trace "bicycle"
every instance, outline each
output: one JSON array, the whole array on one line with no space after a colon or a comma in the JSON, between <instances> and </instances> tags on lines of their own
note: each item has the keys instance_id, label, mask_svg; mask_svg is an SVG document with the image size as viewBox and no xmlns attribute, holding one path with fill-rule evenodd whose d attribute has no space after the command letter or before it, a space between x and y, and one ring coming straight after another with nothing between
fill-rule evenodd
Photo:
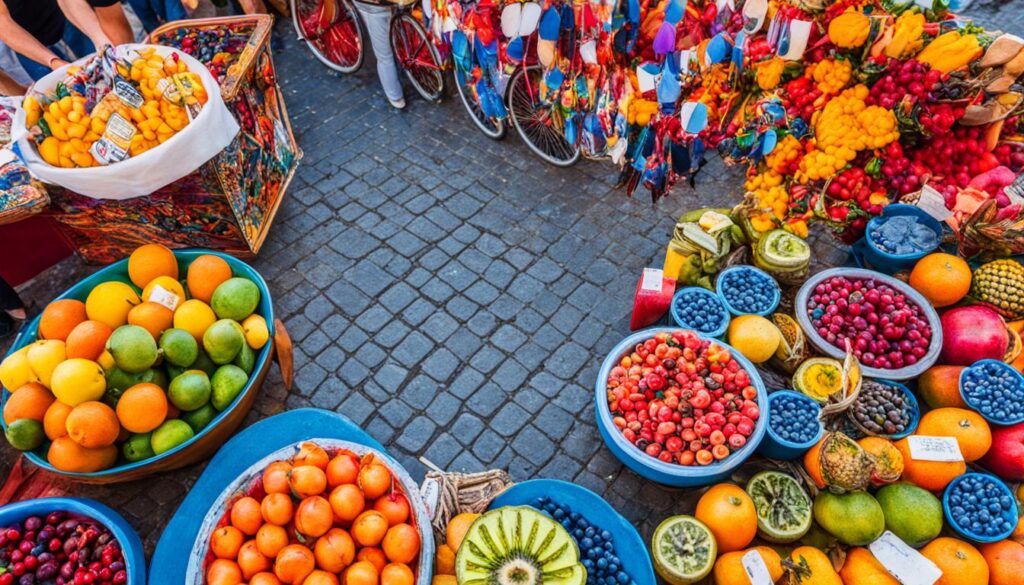
<instances>
[{"instance_id":1,"label":"bicycle","mask_svg":"<svg viewBox=\"0 0 1024 585\"><path fill-rule=\"evenodd\" d=\"M353 0L290 0L293 25L299 37L319 61L329 68L343 74L355 73L362 66L365 54L364 27ZM439 102L444 92L445 86L443 74L444 62L426 30L413 13L414 0L397 3L391 20L389 36L396 63L422 97L428 101Z\"/></svg>"}]
</instances>

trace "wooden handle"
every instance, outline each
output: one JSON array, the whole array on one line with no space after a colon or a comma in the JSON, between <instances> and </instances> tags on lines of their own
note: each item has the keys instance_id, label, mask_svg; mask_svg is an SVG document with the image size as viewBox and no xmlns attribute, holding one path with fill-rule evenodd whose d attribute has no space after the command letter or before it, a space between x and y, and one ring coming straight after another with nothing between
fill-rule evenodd
<instances>
[{"instance_id":1,"label":"wooden handle","mask_svg":"<svg viewBox=\"0 0 1024 585\"><path fill-rule=\"evenodd\" d=\"M276 359L278 363L286 390L290 391L292 386L294 374L293 363L293 345L290 337L283 323L280 319L275 318L274 323L275 327L274 340Z\"/></svg>"}]
</instances>

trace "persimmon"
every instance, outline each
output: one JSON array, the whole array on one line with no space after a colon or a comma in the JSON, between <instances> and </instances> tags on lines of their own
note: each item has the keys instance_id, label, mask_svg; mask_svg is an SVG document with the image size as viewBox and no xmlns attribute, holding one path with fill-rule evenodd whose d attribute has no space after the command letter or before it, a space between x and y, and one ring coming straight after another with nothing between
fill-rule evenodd
<instances>
[{"instance_id":1,"label":"persimmon","mask_svg":"<svg viewBox=\"0 0 1024 585\"><path fill-rule=\"evenodd\" d=\"M286 529L278 525L267 523L260 528L256 535L256 541L257 547L261 554L269 558L274 558L288 543L288 534Z\"/></svg>"},{"instance_id":2,"label":"persimmon","mask_svg":"<svg viewBox=\"0 0 1024 585\"><path fill-rule=\"evenodd\" d=\"M367 561L359 561L347 568L343 576L343 585L378 585L379 579L379 572L375 566Z\"/></svg>"},{"instance_id":3,"label":"persimmon","mask_svg":"<svg viewBox=\"0 0 1024 585\"><path fill-rule=\"evenodd\" d=\"M284 493L271 493L264 497L260 505L262 518L268 523L280 526L286 525L291 521L294 511L294 506L291 497Z\"/></svg>"},{"instance_id":4,"label":"persimmon","mask_svg":"<svg viewBox=\"0 0 1024 585\"><path fill-rule=\"evenodd\" d=\"M415 578L413 572L406 564L400 563L390 563L380 573L380 585L414 585Z\"/></svg>"},{"instance_id":5,"label":"persimmon","mask_svg":"<svg viewBox=\"0 0 1024 585\"><path fill-rule=\"evenodd\" d=\"M304 545L292 544L284 547L275 558L274 567L274 572L277 578L283 583L293 585L299 585L315 569L315 561L312 551Z\"/></svg>"},{"instance_id":6,"label":"persimmon","mask_svg":"<svg viewBox=\"0 0 1024 585\"><path fill-rule=\"evenodd\" d=\"M315 570L309 574L302 583L302 585L339 585L339 580L335 575L329 572L321 570Z\"/></svg>"},{"instance_id":7,"label":"persimmon","mask_svg":"<svg viewBox=\"0 0 1024 585\"><path fill-rule=\"evenodd\" d=\"M392 492L378 499L374 502L373 509L382 513L387 519L390 525L392 526L406 522L410 514L410 507L407 498L402 494L393 490Z\"/></svg>"},{"instance_id":8,"label":"persimmon","mask_svg":"<svg viewBox=\"0 0 1024 585\"><path fill-rule=\"evenodd\" d=\"M289 480L289 475L292 469L291 463L284 461L275 461L268 465L262 475L262 480L264 491L268 494L277 493L288 494L290 489Z\"/></svg>"},{"instance_id":9,"label":"persimmon","mask_svg":"<svg viewBox=\"0 0 1024 585\"><path fill-rule=\"evenodd\" d=\"M245 534L251 536L255 535L259 528L263 523L263 518L260 509L260 504L252 497L246 496L238 500L232 505L230 515L231 524L240 530Z\"/></svg>"},{"instance_id":10,"label":"persimmon","mask_svg":"<svg viewBox=\"0 0 1024 585\"><path fill-rule=\"evenodd\" d=\"M329 496L329 501L337 521L344 523L351 522L365 510L365 500L363 492L355 484L344 484L336 487L332 490Z\"/></svg>"},{"instance_id":11,"label":"persimmon","mask_svg":"<svg viewBox=\"0 0 1024 585\"><path fill-rule=\"evenodd\" d=\"M380 548L374 547L366 547L360 549L356 556L356 561L365 561L369 562L380 572L388 563L386 556Z\"/></svg>"},{"instance_id":12,"label":"persimmon","mask_svg":"<svg viewBox=\"0 0 1024 585\"><path fill-rule=\"evenodd\" d=\"M390 471L384 465L377 463L370 463L372 464L362 466L359 472L357 481L364 494L367 499L374 500L384 495L391 487L391 483L392 479Z\"/></svg>"},{"instance_id":13,"label":"persimmon","mask_svg":"<svg viewBox=\"0 0 1024 585\"><path fill-rule=\"evenodd\" d=\"M407 564L412 562L416 557L420 549L420 539L418 531L410 525L405 523L389 527L380 546L390 562Z\"/></svg>"},{"instance_id":14,"label":"persimmon","mask_svg":"<svg viewBox=\"0 0 1024 585\"><path fill-rule=\"evenodd\" d=\"M241 530L233 526L229 525L215 530L211 536L210 546L214 555L218 558L233 560L237 557L239 550L244 543L245 537Z\"/></svg>"},{"instance_id":15,"label":"persimmon","mask_svg":"<svg viewBox=\"0 0 1024 585\"><path fill-rule=\"evenodd\" d=\"M295 511L295 528L301 535L309 537L318 537L323 535L332 527L334 519L332 508L328 500L320 496L311 496L302 500Z\"/></svg>"},{"instance_id":16,"label":"persimmon","mask_svg":"<svg viewBox=\"0 0 1024 585\"><path fill-rule=\"evenodd\" d=\"M256 574L271 569L271 563L269 558L260 552L256 540L252 539L243 544L238 555L237 562L242 572L243 577L248 580Z\"/></svg>"},{"instance_id":17,"label":"persimmon","mask_svg":"<svg viewBox=\"0 0 1024 585\"><path fill-rule=\"evenodd\" d=\"M339 573L352 563L355 558L355 544L348 532L340 528L332 528L315 542L314 555L318 568L334 573Z\"/></svg>"},{"instance_id":18,"label":"persimmon","mask_svg":"<svg viewBox=\"0 0 1024 585\"><path fill-rule=\"evenodd\" d=\"M356 543L365 547L377 546L383 539L388 529L388 523L386 517L381 513L374 510L369 510L362 513L353 521L351 529L351 534Z\"/></svg>"},{"instance_id":19,"label":"persimmon","mask_svg":"<svg viewBox=\"0 0 1024 585\"><path fill-rule=\"evenodd\" d=\"M271 572L262 572L253 576L250 580L249 585L282 585L280 580Z\"/></svg>"},{"instance_id":20,"label":"persimmon","mask_svg":"<svg viewBox=\"0 0 1024 585\"><path fill-rule=\"evenodd\" d=\"M326 469L330 458L326 451L321 447L315 443L308 441L302 443L299 451L292 459L293 466L312 465L322 470Z\"/></svg>"},{"instance_id":21,"label":"persimmon","mask_svg":"<svg viewBox=\"0 0 1024 585\"><path fill-rule=\"evenodd\" d=\"M355 484L357 480L360 467L358 458L354 454L343 452L336 455L328 464L326 470L328 484L331 488L344 484Z\"/></svg>"},{"instance_id":22,"label":"persimmon","mask_svg":"<svg viewBox=\"0 0 1024 585\"><path fill-rule=\"evenodd\" d=\"M300 498L321 494L325 489L327 485L327 481L326 476L323 470L315 466L309 465L301 465L292 468L289 474L289 485L293 494Z\"/></svg>"},{"instance_id":23,"label":"persimmon","mask_svg":"<svg viewBox=\"0 0 1024 585\"><path fill-rule=\"evenodd\" d=\"M206 583L209 585L240 585L243 581L242 573L237 563L232 560L224 559L215 559L207 569L206 576Z\"/></svg>"}]
</instances>

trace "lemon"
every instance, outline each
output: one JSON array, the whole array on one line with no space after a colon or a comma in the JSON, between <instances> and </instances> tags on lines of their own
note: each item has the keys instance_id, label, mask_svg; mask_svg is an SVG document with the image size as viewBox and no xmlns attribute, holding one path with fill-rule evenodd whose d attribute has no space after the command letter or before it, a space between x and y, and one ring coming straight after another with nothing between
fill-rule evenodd
<instances>
[{"instance_id":1,"label":"lemon","mask_svg":"<svg viewBox=\"0 0 1024 585\"><path fill-rule=\"evenodd\" d=\"M104 350L97 359L97 363L103 368L106 373L110 371L116 366L113 356L110 351Z\"/></svg>"},{"instance_id":2,"label":"lemon","mask_svg":"<svg viewBox=\"0 0 1024 585\"><path fill-rule=\"evenodd\" d=\"M106 387L106 382L104 370L99 364L93 361L81 358L72 358L62 362L53 370L51 390L58 400L70 406L76 406L84 402L98 400L103 397Z\"/></svg>"},{"instance_id":3,"label":"lemon","mask_svg":"<svg viewBox=\"0 0 1024 585\"><path fill-rule=\"evenodd\" d=\"M114 329L127 323L127 315L131 308L140 302L139 296L133 288L125 283L117 281L103 282L92 289L86 300L86 313L89 319L101 322Z\"/></svg>"},{"instance_id":4,"label":"lemon","mask_svg":"<svg viewBox=\"0 0 1024 585\"><path fill-rule=\"evenodd\" d=\"M27 358L27 352L31 346L26 346L6 357L0 364L0 384L12 391L29 382L40 381L32 369Z\"/></svg>"},{"instance_id":5,"label":"lemon","mask_svg":"<svg viewBox=\"0 0 1024 585\"><path fill-rule=\"evenodd\" d=\"M59 340L39 340L29 345L26 356L31 369L45 387L50 388L52 373L57 366L67 358L66 354L65 343Z\"/></svg>"},{"instance_id":6,"label":"lemon","mask_svg":"<svg viewBox=\"0 0 1024 585\"><path fill-rule=\"evenodd\" d=\"M775 325L766 318L756 315L742 315L732 320L728 329L728 343L734 348L751 361L755 363L763 363L774 355L782 339L781 333Z\"/></svg>"},{"instance_id":7,"label":"lemon","mask_svg":"<svg viewBox=\"0 0 1024 585\"><path fill-rule=\"evenodd\" d=\"M217 319L213 311L207 304L200 300L196 299L193 299L183 302L174 313L173 324L175 328L186 330L195 338L197 342L201 342L203 335L208 327L214 323Z\"/></svg>"},{"instance_id":8,"label":"lemon","mask_svg":"<svg viewBox=\"0 0 1024 585\"><path fill-rule=\"evenodd\" d=\"M248 317L242 322L242 326L247 344L253 349L261 349L269 339L269 330L266 321L261 315L253 314Z\"/></svg>"},{"instance_id":9,"label":"lemon","mask_svg":"<svg viewBox=\"0 0 1024 585\"><path fill-rule=\"evenodd\" d=\"M149 282L142 291L142 301L153 301L168 307L170 310L175 310L180 303L186 300L185 292L180 282L169 276L158 276ZM164 290L158 290L157 287Z\"/></svg>"}]
</instances>

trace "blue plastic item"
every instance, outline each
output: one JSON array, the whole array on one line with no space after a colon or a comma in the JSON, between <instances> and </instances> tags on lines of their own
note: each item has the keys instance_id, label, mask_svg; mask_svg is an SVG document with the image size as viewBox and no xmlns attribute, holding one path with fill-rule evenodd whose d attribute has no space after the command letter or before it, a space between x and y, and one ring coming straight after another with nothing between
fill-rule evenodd
<instances>
[{"instance_id":1,"label":"blue plastic item","mask_svg":"<svg viewBox=\"0 0 1024 585\"><path fill-rule=\"evenodd\" d=\"M711 291L702 287L692 286L680 289L675 294L670 305L670 314L673 322L680 327L684 328L697 330L693 325L689 324L677 305L681 297L685 294L698 294L714 301L720 308L721 325L715 329L710 331L698 331L705 335L718 338L725 334L730 321L730 314L724 302L720 297Z\"/></svg>"},{"instance_id":2,"label":"blue plastic item","mask_svg":"<svg viewBox=\"0 0 1024 585\"><path fill-rule=\"evenodd\" d=\"M954 531L965 538L978 543L992 543L1008 538L1013 532L1018 520L1018 510L1016 500L1010 488L996 476L987 473L969 472L953 479L947 486L943 494L942 503L945 520ZM969 477L978 477L978 476L990 479L1001 487L1011 502L1011 509L1003 514L1003 518L1011 521L1011 528L995 536L977 535L959 524L953 517L951 513L949 499L954 487Z\"/></svg>"},{"instance_id":3,"label":"blue plastic item","mask_svg":"<svg viewBox=\"0 0 1024 585\"><path fill-rule=\"evenodd\" d=\"M943 225L915 205L891 204L883 208L882 214L869 220L864 237L865 245L863 251L866 262L874 269L884 273L889 274L912 269L918 260L938 249L938 242L934 248L907 254L894 254L881 250L873 241L871 237L872 228L888 218L898 216L913 216L917 218L918 222L929 227L941 238Z\"/></svg>"},{"instance_id":4,"label":"blue plastic item","mask_svg":"<svg viewBox=\"0 0 1024 585\"><path fill-rule=\"evenodd\" d=\"M908 426L903 432L892 434L867 433L865 429L857 427L867 435L872 435L879 436L894 440L902 439L912 434L916 430L921 418L921 412L919 404L914 393L905 385L901 383L889 380L877 379L871 379L872 382L884 385L901 390L904 396L905 402L909 408L910 420Z\"/></svg>"},{"instance_id":5,"label":"blue plastic item","mask_svg":"<svg viewBox=\"0 0 1024 585\"><path fill-rule=\"evenodd\" d=\"M130 462L93 473L77 473L58 470L47 462L46 453L50 443L45 442L42 446L24 454L32 463L48 471L73 478L78 478L95 483L103 483L100 479L143 467L172 456L187 449L208 434L235 409L257 380L255 373L261 371L271 356L274 334L274 314L269 288L260 274L244 262L224 253L202 249L173 250L179 265L179 274L184 275L192 261L202 255L213 255L224 259L230 267L234 276L244 277L254 282L260 290L260 300L255 313L261 315L266 319L271 341L258 351L253 372L245 386L226 409L222 411L202 430L191 439L172 449L150 458L135 462ZM125 258L102 269L82 280L55 299L75 299L85 301L90 291L98 284L109 281L119 281L132 285L127 272L128 259ZM36 340L40 316L38 316L18 335L9 351L8 355ZM1 403L5 403L10 395L9 389L3 388ZM0 424L6 429L7 424L0 420Z\"/></svg>"},{"instance_id":6,"label":"blue plastic item","mask_svg":"<svg viewBox=\"0 0 1024 585\"><path fill-rule=\"evenodd\" d=\"M767 410L762 408L754 430L744 446L723 459L704 466L687 466L664 462L648 455L629 442L614 425L607 399L606 383L612 369L619 364L622 356L631 351L635 346L658 333L669 333L680 330L675 327L653 327L630 334L613 348L603 362L595 383L596 417L598 428L607 447L625 465L643 477L662 484L680 487L703 486L724 480L753 454L764 437L768 420ZM749 376L751 383L757 390L757 404L767 406L768 394L766 388L754 365L734 348L717 340L713 341L729 350Z\"/></svg>"},{"instance_id":7,"label":"blue plastic item","mask_svg":"<svg viewBox=\"0 0 1024 585\"><path fill-rule=\"evenodd\" d=\"M813 439L804 443L797 443L782 438L777 435L772 427L772 421L769 416L769 421L764 438L757 449L757 453L769 458L781 460L792 460L801 456L819 441L824 431L823 427L818 420L818 429ZM820 416L820 405L813 399L801 393L790 390L782 390L771 393L768 398L769 407L762 410L762 414L769 413L771 402L785 396L792 397L812 405Z\"/></svg>"},{"instance_id":8,"label":"blue plastic item","mask_svg":"<svg viewBox=\"0 0 1024 585\"><path fill-rule=\"evenodd\" d=\"M754 314L762 316L766 316L770 314L777 308L781 298L781 289L773 277L764 271L752 266L742 265L729 268L719 274L716 281L716 292L730 312L736 316L747 314ZM729 275L741 274L749 273L763 279L770 297L769 308L754 312L741 311L734 305L736 298L731 303L729 296L732 293L722 286L729 280Z\"/></svg>"},{"instance_id":9,"label":"blue plastic item","mask_svg":"<svg viewBox=\"0 0 1024 585\"><path fill-rule=\"evenodd\" d=\"M503 492L490 503L489 509L507 506L532 505L540 497L549 497L554 501L571 507L574 512L578 512L592 524L610 532L613 538L616 554L622 562L622 568L632 579L635 585L657 585L650 555L644 541L634 526L620 514L599 495L581 486L564 481L549 479L536 479L515 484Z\"/></svg>"},{"instance_id":10,"label":"blue plastic item","mask_svg":"<svg viewBox=\"0 0 1024 585\"><path fill-rule=\"evenodd\" d=\"M1009 400L1024 400L1021 395L1024 395L1024 376L1009 364L995 359L982 359L961 371L958 385L961 398L970 408L976 411L990 423L1006 426L1013 425L1024 422L1024 414L1011 418L998 418L981 408L976 396L971 396L963 390L966 378L983 367L993 366L1003 370L1016 380L1019 395Z\"/></svg>"},{"instance_id":11,"label":"blue plastic item","mask_svg":"<svg viewBox=\"0 0 1024 585\"><path fill-rule=\"evenodd\" d=\"M92 519L107 527L121 547L125 561L125 568L128 576L127 585L144 585L146 581L146 565L143 545L136 531L120 514L100 502L87 498L53 497L35 499L17 502L0 507L0 527L5 527L21 521L30 516L43 516L55 511L64 511Z\"/></svg>"}]
</instances>

